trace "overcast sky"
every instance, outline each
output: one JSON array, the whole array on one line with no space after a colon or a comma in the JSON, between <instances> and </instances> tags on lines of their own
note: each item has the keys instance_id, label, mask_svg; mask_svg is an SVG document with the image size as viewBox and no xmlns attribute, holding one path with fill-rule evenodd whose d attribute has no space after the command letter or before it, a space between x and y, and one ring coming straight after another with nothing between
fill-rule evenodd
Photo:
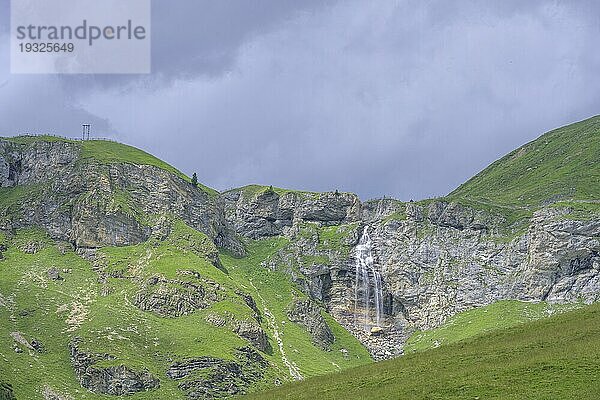
<instances>
[{"instance_id":1,"label":"overcast sky","mask_svg":"<svg viewBox=\"0 0 600 400\"><path fill-rule=\"evenodd\" d=\"M0 135L9 136L24 132L49 132L78 138L83 122L92 122L94 135L112 137L155 154L190 175L197 171L200 181L219 190L255 183L317 191L336 190L356 192L364 199L387 195L405 200L444 195L497 158L553 128L600 113L600 6L595 1L411 1L185 0L152 2L152 75L107 76L11 75L9 63L9 0L0 0Z\"/></svg>"}]
</instances>

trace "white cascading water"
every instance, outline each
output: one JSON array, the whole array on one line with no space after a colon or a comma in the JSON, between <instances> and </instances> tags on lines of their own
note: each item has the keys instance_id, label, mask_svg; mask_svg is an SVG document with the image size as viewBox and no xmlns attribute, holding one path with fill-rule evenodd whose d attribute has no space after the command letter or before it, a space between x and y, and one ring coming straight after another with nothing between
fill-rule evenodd
<instances>
[{"instance_id":1,"label":"white cascading water","mask_svg":"<svg viewBox=\"0 0 600 400\"><path fill-rule=\"evenodd\" d=\"M357 326L360 323L359 318L359 311L362 306L362 324L364 329L368 331L374 326L380 326L381 318L383 313L382 294L382 284L381 273L375 269L372 251L372 245L370 237L368 233L368 227L364 227L363 233L355 250L356 266L355 301L355 318ZM373 296L373 303L374 319L371 310L371 286L374 290Z\"/></svg>"}]
</instances>

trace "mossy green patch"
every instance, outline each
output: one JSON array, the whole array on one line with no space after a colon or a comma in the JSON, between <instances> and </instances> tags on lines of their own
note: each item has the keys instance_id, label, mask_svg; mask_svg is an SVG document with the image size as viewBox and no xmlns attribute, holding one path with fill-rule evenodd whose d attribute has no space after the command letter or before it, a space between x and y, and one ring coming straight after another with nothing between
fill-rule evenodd
<instances>
[{"instance_id":1,"label":"mossy green patch","mask_svg":"<svg viewBox=\"0 0 600 400\"><path fill-rule=\"evenodd\" d=\"M407 219L407 215L406 215L405 211L396 211L383 218L383 222L384 224L390 221L403 221Z\"/></svg>"},{"instance_id":2,"label":"mossy green patch","mask_svg":"<svg viewBox=\"0 0 600 400\"><path fill-rule=\"evenodd\" d=\"M341 257L346 257L349 255L354 244L349 238L355 233L359 226L359 222L356 223L344 224L332 226L319 227L317 228L318 242L317 250L328 253L332 251L338 253Z\"/></svg>"},{"instance_id":3,"label":"mossy green patch","mask_svg":"<svg viewBox=\"0 0 600 400\"><path fill-rule=\"evenodd\" d=\"M323 255L303 255L302 258L302 264L307 265L329 265L331 264L331 260L327 256Z\"/></svg>"},{"instance_id":4,"label":"mossy green patch","mask_svg":"<svg viewBox=\"0 0 600 400\"><path fill-rule=\"evenodd\" d=\"M348 237L357 227L359 223L353 223L351 224L347 224L331 226L321 227L319 230L319 246L326 248L338 248L345 245L345 241Z\"/></svg>"}]
</instances>

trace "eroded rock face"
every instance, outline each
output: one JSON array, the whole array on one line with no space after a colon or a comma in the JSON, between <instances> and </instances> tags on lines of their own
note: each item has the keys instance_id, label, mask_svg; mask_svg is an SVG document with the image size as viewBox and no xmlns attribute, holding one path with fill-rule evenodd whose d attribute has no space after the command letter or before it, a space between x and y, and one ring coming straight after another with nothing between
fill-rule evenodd
<instances>
[{"instance_id":1,"label":"eroded rock face","mask_svg":"<svg viewBox=\"0 0 600 400\"><path fill-rule=\"evenodd\" d=\"M135 296L134 303L141 310L153 312L159 315L167 317L176 317L188 314L200 309L203 309L222 299L221 289L219 285L206 279L198 278L193 282L175 279L167 279L159 275L155 275L149 279Z\"/></svg>"},{"instance_id":2,"label":"eroded rock face","mask_svg":"<svg viewBox=\"0 0 600 400\"><path fill-rule=\"evenodd\" d=\"M446 318L458 312L474 307L486 305L501 299L544 300L559 302L583 301L590 302L598 300L600 293L600 260L598 256L600 244L597 238L600 231L600 221L573 221L562 219L560 209L543 209L534 214L528 232L507 242L494 240L478 228L474 229L462 223L455 226L437 225L420 234L424 228L415 221L409 220L375 225L374 234L378 257L382 270L389 299L387 312L393 317L390 322L401 325L406 324L420 328L432 328L444 322ZM460 217L449 217L451 221L459 221Z\"/></svg>"},{"instance_id":3,"label":"eroded rock face","mask_svg":"<svg viewBox=\"0 0 600 400\"><path fill-rule=\"evenodd\" d=\"M348 223L358 220L360 216L360 201L356 195L347 193L323 193L319 194L295 192L286 192L280 195L274 191L266 190L251 194L245 194L244 189L235 189L222 195L225 202L225 214L228 221L238 234L255 239L280 235L296 221L313 221L328 224Z\"/></svg>"},{"instance_id":4,"label":"eroded rock face","mask_svg":"<svg viewBox=\"0 0 600 400\"><path fill-rule=\"evenodd\" d=\"M293 322L298 323L305 327L311 336L314 344L323 349L328 349L335 339L333 334L329 326L321 314L321 308L314 302L308 299L302 300L297 299L293 302L288 311L288 318Z\"/></svg>"},{"instance_id":5,"label":"eroded rock face","mask_svg":"<svg viewBox=\"0 0 600 400\"><path fill-rule=\"evenodd\" d=\"M208 235L219 246L229 249L235 254L243 254L243 248L225 222L222 202L218 196L212 196L170 172L154 166L123 163L102 164L92 158L82 158L79 144L74 142L52 142L36 141L26 144L19 144L0 139L0 187L24 186L25 198L0 214L0 229L9 230L30 226L40 226L48 230L53 238L71 242L80 247L97 247L111 245L128 245L142 242L155 232L163 235L160 224L153 226L144 216L169 214L181 219L190 226Z\"/></svg>"},{"instance_id":6,"label":"eroded rock face","mask_svg":"<svg viewBox=\"0 0 600 400\"><path fill-rule=\"evenodd\" d=\"M262 351L268 353L272 352L272 348L269 342L266 334L259 324L252 321L248 321L242 320L243 321L238 321L234 324L233 331L238 335L243 338L247 340L257 348Z\"/></svg>"},{"instance_id":7,"label":"eroded rock face","mask_svg":"<svg viewBox=\"0 0 600 400\"><path fill-rule=\"evenodd\" d=\"M158 388L160 384L159 380L147 371L135 371L124 365L105 367L98 367L94 365L99 361L114 359L110 355L104 354L89 354L84 352L79 349L77 340L74 340L69 346L71 361L77 377L82 387L98 394L112 395L116 396L129 395Z\"/></svg>"},{"instance_id":8,"label":"eroded rock face","mask_svg":"<svg viewBox=\"0 0 600 400\"><path fill-rule=\"evenodd\" d=\"M521 296L524 300L539 299L558 302L566 302L582 300L589 303L600 299L600 220L580 221L573 221L564 218L564 210L556 209L544 209L534 214L527 236L528 259L527 266L523 271L522 276L519 280Z\"/></svg>"},{"instance_id":9,"label":"eroded rock face","mask_svg":"<svg viewBox=\"0 0 600 400\"><path fill-rule=\"evenodd\" d=\"M250 347L245 347L235 350L235 361L225 360L212 357L199 357L174 363L170 366L166 373L169 378L180 381L179 387L186 392L187 397L191 399L205 399L226 398L236 395L244 394L249 386L263 378L265 370L268 366L268 362L255 350Z\"/></svg>"},{"instance_id":10,"label":"eroded rock face","mask_svg":"<svg viewBox=\"0 0 600 400\"><path fill-rule=\"evenodd\" d=\"M248 223L254 221L264 228L273 218L274 212L279 212L282 198L270 193L268 207L260 207L261 196L249 200L234 192L226 207L238 207L238 213L227 210L227 216L242 236L263 237L280 231L290 239L290 244L265 264L266 268L279 268L283 266L304 292L313 298L324 302L329 312L364 343L378 359L395 355L408 334L414 329L427 329L437 327L449 317L459 312L505 299L533 301L572 302L579 301L592 302L600 299L600 219L585 221L570 220L565 210L549 207L536 212L524 232L507 238L505 234L499 235L503 221L502 217L451 202L433 201L427 204L403 203L390 199L372 201L350 207L352 217L340 220L338 216L349 209L342 207L333 212L334 218L326 221L326 215L308 221L298 218L289 219L285 229L263 231ZM373 337L355 324L355 271L354 248L365 225L369 227L375 262L383 277L383 335ZM327 246L322 237L324 227L333 226L347 227L336 247ZM290 211L295 215L314 215L320 212L318 207L310 213L299 214L297 209ZM316 228L306 229L307 222ZM252 210L262 210L257 214Z\"/></svg>"}]
</instances>

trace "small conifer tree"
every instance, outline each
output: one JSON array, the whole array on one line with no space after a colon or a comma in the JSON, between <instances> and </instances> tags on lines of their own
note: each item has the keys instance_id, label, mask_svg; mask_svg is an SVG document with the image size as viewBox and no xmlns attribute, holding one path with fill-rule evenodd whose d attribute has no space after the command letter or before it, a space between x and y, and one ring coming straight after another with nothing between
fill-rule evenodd
<instances>
[{"instance_id":1,"label":"small conifer tree","mask_svg":"<svg viewBox=\"0 0 600 400\"><path fill-rule=\"evenodd\" d=\"M197 176L198 175L194 172L191 179L191 182L194 187L197 187L198 183Z\"/></svg>"}]
</instances>

